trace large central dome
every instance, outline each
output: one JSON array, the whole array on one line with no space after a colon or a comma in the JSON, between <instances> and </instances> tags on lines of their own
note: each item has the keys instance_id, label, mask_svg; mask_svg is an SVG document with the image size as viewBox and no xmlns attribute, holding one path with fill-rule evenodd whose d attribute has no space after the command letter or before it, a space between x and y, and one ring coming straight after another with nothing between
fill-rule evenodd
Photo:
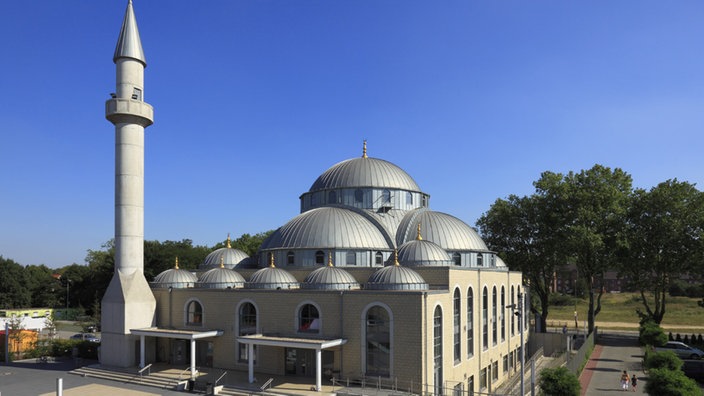
<instances>
[{"instance_id":1,"label":"large central dome","mask_svg":"<svg viewBox=\"0 0 704 396\"><path fill-rule=\"evenodd\" d=\"M397 189L416 192L420 192L420 188L411 176L394 164L384 160L364 156L364 157L345 160L334 165L327 170L316 179L309 190L311 192L322 190L345 188L352 188L371 187Z\"/></svg>"}]
</instances>

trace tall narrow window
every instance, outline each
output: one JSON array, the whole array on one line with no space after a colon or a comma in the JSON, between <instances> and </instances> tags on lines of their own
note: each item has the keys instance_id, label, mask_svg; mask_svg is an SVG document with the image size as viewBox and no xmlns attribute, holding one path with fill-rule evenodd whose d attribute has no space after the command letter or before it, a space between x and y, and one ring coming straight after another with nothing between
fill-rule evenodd
<instances>
[{"instance_id":1,"label":"tall narrow window","mask_svg":"<svg viewBox=\"0 0 704 396\"><path fill-rule=\"evenodd\" d=\"M325 261L325 255L323 251L316 251L315 256L315 263L319 265L324 265Z\"/></svg>"},{"instance_id":2,"label":"tall narrow window","mask_svg":"<svg viewBox=\"0 0 704 396\"><path fill-rule=\"evenodd\" d=\"M478 253L477 256L477 266L483 266L483 255L482 253Z\"/></svg>"},{"instance_id":3,"label":"tall narrow window","mask_svg":"<svg viewBox=\"0 0 704 396\"><path fill-rule=\"evenodd\" d=\"M346 265L351 266L357 265L356 264L356 255L354 251L348 251L346 254Z\"/></svg>"},{"instance_id":4,"label":"tall narrow window","mask_svg":"<svg viewBox=\"0 0 704 396\"><path fill-rule=\"evenodd\" d=\"M337 200L337 195L336 191L332 190L334 191L329 191L328 196L328 203L330 204L334 204L338 203Z\"/></svg>"},{"instance_id":5,"label":"tall narrow window","mask_svg":"<svg viewBox=\"0 0 704 396\"><path fill-rule=\"evenodd\" d=\"M500 306L501 312L500 318L501 322L501 342L505 341L506 335L506 330L505 325L506 327L505 312L505 307L506 303L505 298L505 289L503 285L501 287L501 297L500 302L501 302Z\"/></svg>"},{"instance_id":6,"label":"tall narrow window","mask_svg":"<svg viewBox=\"0 0 704 396\"><path fill-rule=\"evenodd\" d=\"M442 373L443 369L442 362L443 362L442 351L443 347L442 342L442 312L439 306L434 310L434 330L433 334L434 356L434 377L435 395L439 396L443 395L443 377Z\"/></svg>"},{"instance_id":7,"label":"tall narrow window","mask_svg":"<svg viewBox=\"0 0 704 396\"><path fill-rule=\"evenodd\" d=\"M390 358L391 354L390 331L390 322L388 312L383 308L379 306L374 306L367 311L366 318L366 330L365 334L366 340L366 375L373 376L382 376L387 377L390 373Z\"/></svg>"},{"instance_id":8,"label":"tall narrow window","mask_svg":"<svg viewBox=\"0 0 704 396\"><path fill-rule=\"evenodd\" d=\"M453 300L453 342L454 360L457 365L461 360L461 330L461 306L460 293L459 289L455 289Z\"/></svg>"},{"instance_id":9,"label":"tall narrow window","mask_svg":"<svg viewBox=\"0 0 704 396\"><path fill-rule=\"evenodd\" d=\"M385 203L390 203L391 201L391 195L390 190L386 189L384 189L382 193L382 202Z\"/></svg>"},{"instance_id":10,"label":"tall narrow window","mask_svg":"<svg viewBox=\"0 0 704 396\"><path fill-rule=\"evenodd\" d=\"M482 346L484 350L488 348L488 288L484 286L482 296Z\"/></svg>"},{"instance_id":11,"label":"tall narrow window","mask_svg":"<svg viewBox=\"0 0 704 396\"><path fill-rule=\"evenodd\" d=\"M188 303L187 310L187 325L196 326L201 326L203 323L203 313L201 304L197 301L192 301Z\"/></svg>"},{"instance_id":12,"label":"tall narrow window","mask_svg":"<svg viewBox=\"0 0 704 396\"><path fill-rule=\"evenodd\" d=\"M461 257L460 253L456 252L454 252L452 257L454 265L459 266L461 266Z\"/></svg>"},{"instance_id":13,"label":"tall narrow window","mask_svg":"<svg viewBox=\"0 0 704 396\"><path fill-rule=\"evenodd\" d=\"M364 193L363 192L361 189L356 189L354 193L355 202L359 203L363 202Z\"/></svg>"},{"instance_id":14,"label":"tall narrow window","mask_svg":"<svg viewBox=\"0 0 704 396\"><path fill-rule=\"evenodd\" d=\"M492 290L492 344L496 346L498 340L497 333L498 318L497 313L497 289L495 285Z\"/></svg>"},{"instance_id":15,"label":"tall narrow window","mask_svg":"<svg viewBox=\"0 0 704 396\"><path fill-rule=\"evenodd\" d=\"M246 302L241 305L239 311L239 336L256 334L257 330L257 313L256 309L252 303ZM248 356L247 345L240 343L239 346L238 360L241 362L248 362ZM255 351L254 359L256 362L256 346L254 346L254 353Z\"/></svg>"},{"instance_id":16,"label":"tall narrow window","mask_svg":"<svg viewBox=\"0 0 704 396\"><path fill-rule=\"evenodd\" d=\"M413 196L411 192L407 192L406 197L406 204L408 205L412 205L413 203Z\"/></svg>"},{"instance_id":17,"label":"tall narrow window","mask_svg":"<svg viewBox=\"0 0 704 396\"><path fill-rule=\"evenodd\" d=\"M511 310L511 321L510 319L511 325L510 324L511 329L511 336L515 336L515 315L514 313L516 308L515 303L515 298L514 287L512 284L511 288L510 299L512 309Z\"/></svg>"},{"instance_id":18,"label":"tall narrow window","mask_svg":"<svg viewBox=\"0 0 704 396\"><path fill-rule=\"evenodd\" d=\"M301 307L299 314L299 332L314 333L319 333L320 329L320 321L318 309L314 305L310 304L306 304Z\"/></svg>"},{"instance_id":19,"label":"tall narrow window","mask_svg":"<svg viewBox=\"0 0 704 396\"><path fill-rule=\"evenodd\" d=\"M383 265L383 256L381 252L379 251L377 251L375 255L375 265L379 266Z\"/></svg>"},{"instance_id":20,"label":"tall narrow window","mask_svg":"<svg viewBox=\"0 0 704 396\"><path fill-rule=\"evenodd\" d=\"M293 251L288 251L287 254L287 265L294 265L295 261L295 255Z\"/></svg>"},{"instance_id":21,"label":"tall narrow window","mask_svg":"<svg viewBox=\"0 0 704 396\"><path fill-rule=\"evenodd\" d=\"M474 330L473 321L474 315L473 294L473 290L470 286L468 289L467 302L467 352L468 358L472 358L474 351Z\"/></svg>"},{"instance_id":22,"label":"tall narrow window","mask_svg":"<svg viewBox=\"0 0 704 396\"><path fill-rule=\"evenodd\" d=\"M468 387L467 392L468 390L468 396L474 396L474 377L473 375L469 377L468 382Z\"/></svg>"}]
</instances>

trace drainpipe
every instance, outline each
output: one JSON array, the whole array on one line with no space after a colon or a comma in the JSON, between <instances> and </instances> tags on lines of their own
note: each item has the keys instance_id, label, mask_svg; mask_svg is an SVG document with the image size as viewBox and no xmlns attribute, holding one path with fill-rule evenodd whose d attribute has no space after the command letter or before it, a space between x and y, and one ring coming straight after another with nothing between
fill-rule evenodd
<instances>
[{"instance_id":1,"label":"drainpipe","mask_svg":"<svg viewBox=\"0 0 704 396\"><path fill-rule=\"evenodd\" d=\"M428 381L428 361L431 359L428 359L428 346L427 340L428 336L427 331L427 304L428 292L423 292L424 300L423 324L423 326L425 332L424 341L424 348L425 358L423 359L425 364L424 373L424 379L423 384L427 387ZM421 391L422 393L422 388Z\"/></svg>"},{"instance_id":2,"label":"drainpipe","mask_svg":"<svg viewBox=\"0 0 704 396\"><path fill-rule=\"evenodd\" d=\"M344 289L340 293L340 338L344 338ZM344 344L340 346L340 376L343 372L343 365L344 360L343 358Z\"/></svg>"}]
</instances>

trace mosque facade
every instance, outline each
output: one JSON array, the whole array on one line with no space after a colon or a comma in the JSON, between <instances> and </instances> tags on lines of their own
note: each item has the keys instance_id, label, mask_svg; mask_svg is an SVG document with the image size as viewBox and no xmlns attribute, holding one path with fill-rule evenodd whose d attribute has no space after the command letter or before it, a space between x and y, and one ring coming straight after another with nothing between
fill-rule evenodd
<instances>
[{"instance_id":1,"label":"mosque facade","mask_svg":"<svg viewBox=\"0 0 704 396\"><path fill-rule=\"evenodd\" d=\"M194 376L198 366L247 371L251 382L260 374L308 377L316 389L331 379L382 382L413 393L444 394L452 392L491 391L516 372L522 349L528 339L528 327L514 314L525 301L521 272L510 271L498 256L488 248L474 229L458 218L430 209L430 197L409 174L393 163L367 155L366 141L360 155L333 165L314 180L309 190L300 195L300 213L272 233L263 243L254 258L228 245L212 252L194 273L177 267L178 263L149 282L149 291L143 292L143 265L125 264L117 257L115 275L103 303L104 349L125 357L109 357L107 364L131 366L160 362L189 367ZM120 62L146 66L130 0L115 56L120 88ZM117 134L134 118L113 116ZM137 96L132 89L126 103L142 101L142 78ZM132 298L141 301L136 318L130 317ZM116 221L130 215L116 203ZM137 117L142 131L151 123ZM145 110L136 106L123 112ZM121 169L119 151L116 169Z\"/></svg>"}]
</instances>

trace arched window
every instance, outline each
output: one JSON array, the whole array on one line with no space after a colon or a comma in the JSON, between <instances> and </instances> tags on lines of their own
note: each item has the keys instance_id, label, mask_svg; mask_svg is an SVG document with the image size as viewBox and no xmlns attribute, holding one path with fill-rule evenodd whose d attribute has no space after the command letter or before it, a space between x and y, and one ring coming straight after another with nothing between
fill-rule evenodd
<instances>
[{"instance_id":1,"label":"arched window","mask_svg":"<svg viewBox=\"0 0 704 396\"><path fill-rule=\"evenodd\" d=\"M460 293L459 289L455 289L453 300L453 344L454 360L457 365L461 360L461 343L460 339L461 337L460 333L461 325L461 306Z\"/></svg>"},{"instance_id":2,"label":"arched window","mask_svg":"<svg viewBox=\"0 0 704 396\"><path fill-rule=\"evenodd\" d=\"M293 251L288 251L287 254L287 265L294 265L295 261L295 255Z\"/></svg>"},{"instance_id":3,"label":"arched window","mask_svg":"<svg viewBox=\"0 0 704 396\"><path fill-rule=\"evenodd\" d=\"M330 204L334 204L338 203L337 200L337 195L336 191L332 190L333 191L329 191L328 196L328 203Z\"/></svg>"},{"instance_id":4,"label":"arched window","mask_svg":"<svg viewBox=\"0 0 704 396\"><path fill-rule=\"evenodd\" d=\"M497 289L495 285L492 290L492 344L496 346L498 338L497 335L497 324L498 326L497 319Z\"/></svg>"},{"instance_id":5,"label":"arched window","mask_svg":"<svg viewBox=\"0 0 704 396\"><path fill-rule=\"evenodd\" d=\"M314 305L310 304L305 304L300 308L299 315L299 332L314 333L319 333L320 329L320 319L318 309Z\"/></svg>"},{"instance_id":6,"label":"arched window","mask_svg":"<svg viewBox=\"0 0 704 396\"><path fill-rule=\"evenodd\" d=\"M482 346L484 350L488 348L488 288L484 286L482 296Z\"/></svg>"},{"instance_id":7,"label":"arched window","mask_svg":"<svg viewBox=\"0 0 704 396\"><path fill-rule=\"evenodd\" d=\"M459 266L461 266L461 257L460 253L456 252L454 252L452 257L454 265Z\"/></svg>"},{"instance_id":8,"label":"arched window","mask_svg":"<svg viewBox=\"0 0 704 396\"><path fill-rule=\"evenodd\" d=\"M478 253L477 256L477 266L483 266L483 255L482 253Z\"/></svg>"},{"instance_id":9,"label":"arched window","mask_svg":"<svg viewBox=\"0 0 704 396\"><path fill-rule=\"evenodd\" d=\"M375 255L375 265L379 266L383 265L383 256L381 252L379 251L377 251Z\"/></svg>"},{"instance_id":10,"label":"arched window","mask_svg":"<svg viewBox=\"0 0 704 396\"><path fill-rule=\"evenodd\" d=\"M359 203L363 202L364 194L362 190L360 189L356 189L354 192L354 194L355 202Z\"/></svg>"},{"instance_id":11,"label":"arched window","mask_svg":"<svg viewBox=\"0 0 704 396\"><path fill-rule=\"evenodd\" d=\"M203 314L202 305L197 301L193 300L188 303L187 308L187 325L196 326L202 326L203 322Z\"/></svg>"},{"instance_id":12,"label":"arched window","mask_svg":"<svg viewBox=\"0 0 704 396\"><path fill-rule=\"evenodd\" d=\"M501 297L500 301L501 313L500 317L501 323L501 342L505 341L506 336L506 332L505 309L506 304L505 295L505 289L503 285L501 287Z\"/></svg>"},{"instance_id":13,"label":"arched window","mask_svg":"<svg viewBox=\"0 0 704 396\"><path fill-rule=\"evenodd\" d=\"M315 263L319 265L324 265L325 261L325 255L323 251L317 251L315 254Z\"/></svg>"},{"instance_id":14,"label":"arched window","mask_svg":"<svg viewBox=\"0 0 704 396\"><path fill-rule=\"evenodd\" d=\"M511 314L511 318L510 322L511 322L510 326L511 330L511 336L515 336L515 313L514 315L515 309L515 292L513 284L511 287L510 298L510 302L512 307Z\"/></svg>"},{"instance_id":15,"label":"arched window","mask_svg":"<svg viewBox=\"0 0 704 396\"><path fill-rule=\"evenodd\" d=\"M383 203L387 203L391 202L391 197L390 190L386 189L384 189L382 193L382 201Z\"/></svg>"},{"instance_id":16,"label":"arched window","mask_svg":"<svg viewBox=\"0 0 704 396\"><path fill-rule=\"evenodd\" d=\"M434 379L435 395L439 396L443 395L443 381L442 368L443 370L442 361L443 363L442 351L443 347L442 342L442 312L440 306L437 306L434 312L433 324L434 331L433 329L434 363Z\"/></svg>"},{"instance_id":17,"label":"arched window","mask_svg":"<svg viewBox=\"0 0 704 396\"><path fill-rule=\"evenodd\" d=\"M246 302L239 307L239 332L238 330L239 336L255 334L257 333L257 311L255 307L252 303ZM238 360L241 362L247 362L248 358L247 345L240 343L239 346ZM256 362L256 346L254 346L254 351L255 353L254 358Z\"/></svg>"},{"instance_id":18,"label":"arched window","mask_svg":"<svg viewBox=\"0 0 704 396\"><path fill-rule=\"evenodd\" d=\"M346 254L346 265L352 266L356 265L356 255L354 251L348 251Z\"/></svg>"},{"instance_id":19,"label":"arched window","mask_svg":"<svg viewBox=\"0 0 704 396\"><path fill-rule=\"evenodd\" d=\"M427 197L426 195L422 195L422 207L427 207Z\"/></svg>"},{"instance_id":20,"label":"arched window","mask_svg":"<svg viewBox=\"0 0 704 396\"><path fill-rule=\"evenodd\" d=\"M406 204L408 205L412 205L413 203L413 194L411 192L407 192L406 197Z\"/></svg>"},{"instance_id":21,"label":"arched window","mask_svg":"<svg viewBox=\"0 0 704 396\"><path fill-rule=\"evenodd\" d=\"M474 311L473 300L473 289L469 286L467 293L468 293L467 298L467 352L468 358L472 358L474 351L474 340L473 315Z\"/></svg>"},{"instance_id":22,"label":"arched window","mask_svg":"<svg viewBox=\"0 0 704 396\"><path fill-rule=\"evenodd\" d=\"M365 342L366 348L366 375L388 377L390 373L390 360L391 354L390 331L390 320L388 312L382 306L373 306L367 311L366 316Z\"/></svg>"}]
</instances>

